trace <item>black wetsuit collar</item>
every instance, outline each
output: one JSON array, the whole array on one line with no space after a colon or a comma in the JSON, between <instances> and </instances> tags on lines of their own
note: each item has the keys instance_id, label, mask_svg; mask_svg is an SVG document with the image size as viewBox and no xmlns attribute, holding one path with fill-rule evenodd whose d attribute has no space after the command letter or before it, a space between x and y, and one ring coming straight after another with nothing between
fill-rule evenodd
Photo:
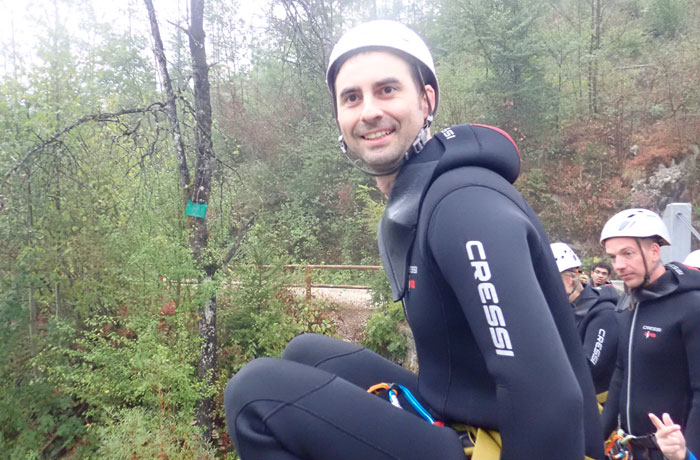
<instances>
[{"instance_id":1,"label":"black wetsuit collar","mask_svg":"<svg viewBox=\"0 0 700 460\"><path fill-rule=\"evenodd\" d=\"M491 127L479 125L457 125L441 131L428 141L420 153L409 159L399 172L392 187L385 213L379 225L378 238L379 247L385 269L391 285L393 299L397 301L404 297L406 286L409 255L414 241L421 204L428 188L434 179L443 173L464 166L477 166L489 169L497 173L512 183L517 179L520 169L520 157L516 146L510 137L502 131Z\"/></svg>"}]
</instances>

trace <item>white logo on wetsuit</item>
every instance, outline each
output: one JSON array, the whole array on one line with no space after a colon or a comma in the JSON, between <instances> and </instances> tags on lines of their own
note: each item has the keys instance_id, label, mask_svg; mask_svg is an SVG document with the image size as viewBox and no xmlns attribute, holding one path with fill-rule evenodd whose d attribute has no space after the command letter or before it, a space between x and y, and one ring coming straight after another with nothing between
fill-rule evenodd
<instances>
[{"instance_id":1,"label":"white logo on wetsuit","mask_svg":"<svg viewBox=\"0 0 700 460\"><path fill-rule=\"evenodd\" d=\"M471 265L474 270L474 278L480 282L477 287L479 295L489 329L496 354L503 356L514 356L514 352L505 321L502 310L498 304L498 297L495 284L488 282L491 278L491 271L485 253L483 245L480 241L470 241L466 243L466 249Z\"/></svg>"},{"instance_id":2,"label":"white logo on wetsuit","mask_svg":"<svg viewBox=\"0 0 700 460\"><path fill-rule=\"evenodd\" d=\"M603 328L599 329L598 334L592 355L590 359L591 363L595 365L598 362L603 345L605 338L606 332Z\"/></svg>"},{"instance_id":3,"label":"white logo on wetsuit","mask_svg":"<svg viewBox=\"0 0 700 460\"><path fill-rule=\"evenodd\" d=\"M450 128L446 128L442 130L441 133L445 136L446 140L448 140L456 137L456 135L452 129Z\"/></svg>"}]
</instances>

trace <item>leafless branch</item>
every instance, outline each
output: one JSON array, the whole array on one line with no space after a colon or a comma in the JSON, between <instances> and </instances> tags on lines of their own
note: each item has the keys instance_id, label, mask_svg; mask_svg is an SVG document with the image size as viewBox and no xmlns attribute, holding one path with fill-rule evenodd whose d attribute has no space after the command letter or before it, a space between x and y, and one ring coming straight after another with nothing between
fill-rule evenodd
<instances>
[{"instance_id":1,"label":"leafless branch","mask_svg":"<svg viewBox=\"0 0 700 460\"><path fill-rule=\"evenodd\" d=\"M239 229L238 234L236 240L222 261L221 268L225 267L237 252L245 237L256 221L258 217L258 214L255 214L246 224L243 228Z\"/></svg>"},{"instance_id":2,"label":"leafless branch","mask_svg":"<svg viewBox=\"0 0 700 460\"><path fill-rule=\"evenodd\" d=\"M40 153L48 146L53 144L62 143L61 138L74 129L86 123L95 122L121 123L120 118L125 115L149 113L157 109L160 110L164 108L166 104L159 102L155 102L146 107L125 109L117 112L107 113L97 113L84 116L57 132L47 139L43 139L37 135L41 143L28 152L26 155L3 175L2 183L6 184L9 178L30 161L35 156Z\"/></svg>"}]
</instances>

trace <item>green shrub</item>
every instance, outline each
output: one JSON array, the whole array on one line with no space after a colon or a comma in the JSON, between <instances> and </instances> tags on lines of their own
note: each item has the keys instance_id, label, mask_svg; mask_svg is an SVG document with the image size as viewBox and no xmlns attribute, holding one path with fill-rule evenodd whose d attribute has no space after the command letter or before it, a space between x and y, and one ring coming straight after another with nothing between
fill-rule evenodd
<instances>
[{"instance_id":1,"label":"green shrub","mask_svg":"<svg viewBox=\"0 0 700 460\"><path fill-rule=\"evenodd\" d=\"M407 338L398 328L399 324L404 321L404 314L401 302L394 302L384 306L378 311L372 314L366 326L364 339L362 345L395 362L402 363L406 356L407 348Z\"/></svg>"},{"instance_id":2,"label":"green shrub","mask_svg":"<svg viewBox=\"0 0 700 460\"><path fill-rule=\"evenodd\" d=\"M167 416L161 413L150 411L143 408L131 408L114 413L106 425L95 427L95 436L101 440L93 459L126 460L150 460L154 459L163 460L171 459L184 460L215 460L216 456L215 450L201 440L199 428L191 423L191 418L185 414L174 414Z\"/></svg>"}]
</instances>

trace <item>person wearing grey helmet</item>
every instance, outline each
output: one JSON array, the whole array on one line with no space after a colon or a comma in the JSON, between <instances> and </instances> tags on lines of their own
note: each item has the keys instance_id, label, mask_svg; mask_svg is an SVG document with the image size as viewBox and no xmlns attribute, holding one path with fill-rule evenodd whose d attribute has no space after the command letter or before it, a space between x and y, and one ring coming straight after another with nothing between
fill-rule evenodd
<instances>
[{"instance_id":1,"label":"person wearing grey helmet","mask_svg":"<svg viewBox=\"0 0 700 460\"><path fill-rule=\"evenodd\" d=\"M441 98L434 62L426 44L413 30L393 20L363 23L342 36L331 53L327 75L342 152L354 166L375 178L378 187L389 199L378 233L379 248L395 301L402 301L416 344L420 372L416 374L360 346L317 334L304 334L290 341L281 358L260 358L248 364L228 382L224 402L229 433L243 460L284 459L417 459L464 460L470 438L461 428L476 434L476 451L491 445L502 460L603 458L602 440L592 381L546 234L534 212L512 185L521 170L518 147L503 130L484 125L456 125L432 134L430 128Z\"/></svg>"}]
</instances>

